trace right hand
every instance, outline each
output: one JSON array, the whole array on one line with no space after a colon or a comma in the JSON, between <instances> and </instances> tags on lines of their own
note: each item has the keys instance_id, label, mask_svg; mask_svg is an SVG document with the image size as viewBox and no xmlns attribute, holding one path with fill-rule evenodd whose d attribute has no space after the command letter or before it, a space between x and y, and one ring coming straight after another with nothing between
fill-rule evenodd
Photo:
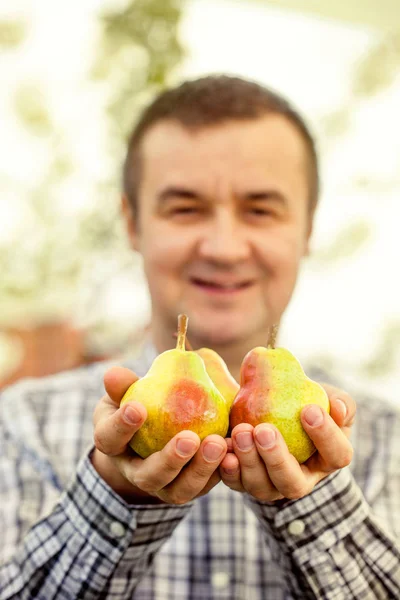
<instances>
[{"instance_id":1,"label":"right hand","mask_svg":"<svg viewBox=\"0 0 400 600\"><path fill-rule=\"evenodd\" d=\"M92 456L92 463L102 478L119 494L130 503L146 503L163 502L173 504L183 504L210 491L220 480L218 467L226 455L227 445L225 439L217 435L210 435L201 442L198 434L187 430L179 432L162 450L142 459L132 451L128 445L130 440L147 418L146 408L138 402L127 402L120 408L120 402L128 387L139 378L131 371L122 367L114 367L105 372L104 381L107 394L101 400L94 411L94 438L96 447Z\"/></svg>"}]
</instances>

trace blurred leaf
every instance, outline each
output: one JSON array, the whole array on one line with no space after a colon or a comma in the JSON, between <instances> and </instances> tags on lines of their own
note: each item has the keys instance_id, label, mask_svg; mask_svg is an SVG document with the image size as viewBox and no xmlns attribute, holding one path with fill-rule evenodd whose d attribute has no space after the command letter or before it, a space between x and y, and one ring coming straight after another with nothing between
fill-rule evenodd
<instances>
[{"instance_id":1,"label":"blurred leaf","mask_svg":"<svg viewBox=\"0 0 400 600\"><path fill-rule=\"evenodd\" d=\"M74 171L74 164L70 157L65 154L62 147L59 154L55 154L52 161L50 169L49 178L55 181L60 181L71 175Z\"/></svg>"},{"instance_id":2,"label":"blurred leaf","mask_svg":"<svg viewBox=\"0 0 400 600\"><path fill-rule=\"evenodd\" d=\"M93 66L92 77L109 80L110 84L110 98L108 108L111 129L110 134L114 139L109 141L113 145L122 144L127 135L138 110L144 92L155 92L165 84L171 71L183 57L183 49L178 38L178 27L183 4L183 0L131 0L123 10L104 14L100 18L103 32L99 54Z\"/></svg>"},{"instance_id":3,"label":"blurred leaf","mask_svg":"<svg viewBox=\"0 0 400 600\"><path fill-rule=\"evenodd\" d=\"M362 366L362 372L369 377L376 378L386 376L393 372L397 365L397 360L400 350L400 321L395 321L387 324L384 329L380 337L374 356Z\"/></svg>"},{"instance_id":4,"label":"blurred leaf","mask_svg":"<svg viewBox=\"0 0 400 600\"><path fill-rule=\"evenodd\" d=\"M36 84L32 83L27 83L20 86L15 93L14 102L15 111L25 128L35 135L43 136L51 133L52 127L51 119L48 111L46 105L45 97Z\"/></svg>"},{"instance_id":5,"label":"blurred leaf","mask_svg":"<svg viewBox=\"0 0 400 600\"><path fill-rule=\"evenodd\" d=\"M118 245L120 236L120 231L122 226L119 205L109 202L99 202L94 210L85 216L80 223L80 243L83 250L87 252L94 251L97 249L109 249L110 251Z\"/></svg>"},{"instance_id":6,"label":"blurred leaf","mask_svg":"<svg viewBox=\"0 0 400 600\"><path fill-rule=\"evenodd\" d=\"M22 21L12 20L0 20L0 47L4 50L12 49L19 45L26 37L26 23Z\"/></svg>"},{"instance_id":7,"label":"blurred leaf","mask_svg":"<svg viewBox=\"0 0 400 600\"><path fill-rule=\"evenodd\" d=\"M396 193L397 188L397 194L400 190L400 163L398 169L399 176L396 178L388 178L383 176L377 177L379 176L374 177L366 173L355 177L350 181L347 189L347 193L356 188L364 191L369 194L372 194L381 201L386 194Z\"/></svg>"},{"instance_id":8,"label":"blurred leaf","mask_svg":"<svg viewBox=\"0 0 400 600\"><path fill-rule=\"evenodd\" d=\"M329 143L339 137L344 137L350 129L352 116L358 109L361 101L366 100L380 93L392 85L400 74L400 30L388 32L364 54L354 67L351 82L351 96L336 109L323 117L320 122L321 137Z\"/></svg>"},{"instance_id":9,"label":"blurred leaf","mask_svg":"<svg viewBox=\"0 0 400 600\"><path fill-rule=\"evenodd\" d=\"M348 225L341 230L331 244L314 252L310 259L322 263L328 263L347 258L355 254L363 246L369 241L372 235L372 227L370 223L366 221L357 221Z\"/></svg>"},{"instance_id":10,"label":"blurred leaf","mask_svg":"<svg viewBox=\"0 0 400 600\"><path fill-rule=\"evenodd\" d=\"M354 74L353 85L353 92L356 97L363 98L377 94L391 86L394 82L400 72L400 31L389 33L375 45L371 49L359 64L358 64Z\"/></svg>"},{"instance_id":11,"label":"blurred leaf","mask_svg":"<svg viewBox=\"0 0 400 600\"><path fill-rule=\"evenodd\" d=\"M345 106L347 107L342 107L324 116L321 121L320 126L321 126L322 134L325 138L335 138L343 135L349 130L351 118L351 111L349 105Z\"/></svg>"},{"instance_id":12,"label":"blurred leaf","mask_svg":"<svg viewBox=\"0 0 400 600\"><path fill-rule=\"evenodd\" d=\"M100 251L125 256L128 246L117 199L122 158L127 134L142 103L166 84L172 70L184 55L178 37L178 27L184 0L129 0L123 9L106 12L99 17L101 33L98 48L98 53L88 78L100 80L108 95L107 111L108 135L106 152L113 165L109 179L93 182L93 191L96 195L96 206L78 219L66 216L60 224L57 213L58 195L62 190L62 184L75 172L76 166L72 160L67 139L57 128L49 111L43 90L34 82L25 82L17 88L14 99L14 106L18 118L28 133L44 138L49 150L50 159L46 173L35 189L27 189L21 181L13 184L29 205L30 219L23 222L13 243L0 249L0 272L7 275L0 278L0 305L18 299L26 300L28 312L47 293L58 289L74 290L86 259ZM10 44L23 39L23 29L9 23L0 30L0 37Z\"/></svg>"}]
</instances>

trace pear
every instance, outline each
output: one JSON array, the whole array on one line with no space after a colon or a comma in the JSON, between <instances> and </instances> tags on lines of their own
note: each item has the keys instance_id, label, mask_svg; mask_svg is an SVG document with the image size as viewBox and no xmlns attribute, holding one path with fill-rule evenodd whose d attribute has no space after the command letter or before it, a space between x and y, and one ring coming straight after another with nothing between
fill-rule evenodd
<instances>
[{"instance_id":1,"label":"pear","mask_svg":"<svg viewBox=\"0 0 400 600\"><path fill-rule=\"evenodd\" d=\"M286 348L255 347L246 355L241 366L241 374L240 389L236 397L230 413L230 423L231 429L241 423L248 423L255 426L261 423L270 423L277 427L284 439L290 451L300 463L305 462L315 451L315 446L302 427L300 416L301 411L307 404L317 404L329 413L330 407L328 397L324 389L317 383L306 376L300 363Z\"/></svg>"},{"instance_id":2,"label":"pear","mask_svg":"<svg viewBox=\"0 0 400 600\"><path fill-rule=\"evenodd\" d=\"M225 362L217 352L209 348L204 347L195 351L204 360L207 372L211 378L214 384L225 399L228 405L229 411L232 405L240 386L229 371Z\"/></svg>"},{"instance_id":3,"label":"pear","mask_svg":"<svg viewBox=\"0 0 400 600\"><path fill-rule=\"evenodd\" d=\"M204 360L207 372L211 378L214 384L227 402L229 411L240 386L231 374L225 362L217 352L207 347L203 347L195 351ZM194 349L186 336L185 345L186 350L194 351ZM174 337L177 338L178 334L174 332Z\"/></svg>"},{"instance_id":4,"label":"pear","mask_svg":"<svg viewBox=\"0 0 400 600\"><path fill-rule=\"evenodd\" d=\"M198 434L201 440L211 434L218 434L225 438L229 424L229 408L226 401L214 384L207 372L203 359L196 352L184 350L188 319L186 315L179 315L178 320L179 328L176 348L163 352L153 362L147 374L130 386L121 400L121 404L134 400L144 404L149 416L130 442L132 449L143 458L162 449L181 430L190 430Z\"/></svg>"}]
</instances>

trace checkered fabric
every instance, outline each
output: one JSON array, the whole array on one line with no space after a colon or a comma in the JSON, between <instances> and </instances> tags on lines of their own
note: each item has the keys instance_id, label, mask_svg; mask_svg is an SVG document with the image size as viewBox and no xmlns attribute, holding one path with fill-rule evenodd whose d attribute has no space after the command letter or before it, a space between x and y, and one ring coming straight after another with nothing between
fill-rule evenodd
<instances>
[{"instance_id":1,"label":"checkered fabric","mask_svg":"<svg viewBox=\"0 0 400 600\"><path fill-rule=\"evenodd\" d=\"M326 478L306 498L277 505L259 502L245 495L233 492L221 483L207 495L185 506L129 506L103 482L91 465L93 409L103 393L102 374L109 365L101 364L37 380L26 380L5 390L0 397L0 599L37 600L67 599L204 600L214 599L249 600L329 599L350 600L400 599L400 511L400 418L396 409L371 398L357 398L358 410L353 436L355 455L352 465ZM129 365L141 376L146 372L155 353L147 348L138 361Z\"/></svg>"}]
</instances>

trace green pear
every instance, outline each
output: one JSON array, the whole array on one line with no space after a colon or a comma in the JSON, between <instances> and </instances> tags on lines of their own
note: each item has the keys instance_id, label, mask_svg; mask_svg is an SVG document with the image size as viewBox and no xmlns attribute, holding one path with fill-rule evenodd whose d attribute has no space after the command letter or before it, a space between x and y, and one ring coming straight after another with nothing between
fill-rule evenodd
<instances>
[{"instance_id":1,"label":"green pear","mask_svg":"<svg viewBox=\"0 0 400 600\"><path fill-rule=\"evenodd\" d=\"M301 410L308 404L317 404L329 413L330 407L328 397L324 389L317 383L306 376L298 360L286 348L257 347L250 351L245 357L242 363L240 389L236 397L230 413L230 425L232 429L240 423L248 423L255 426L261 423L270 423L277 427L284 439L290 452L295 456L299 463L305 462L315 451L315 446L303 428L300 417Z\"/></svg>"},{"instance_id":2,"label":"green pear","mask_svg":"<svg viewBox=\"0 0 400 600\"><path fill-rule=\"evenodd\" d=\"M130 386L121 401L121 405L129 401L138 401L146 407L148 416L146 420L130 442L132 449L143 458L163 449L169 440L182 430L190 430L198 434L201 440L211 434L218 434L225 438L229 424L229 408L225 399L218 390L207 372L203 359L194 352L185 350L185 342L188 319L186 315L180 315L178 338L176 348L163 352L153 362L147 374Z\"/></svg>"}]
</instances>

